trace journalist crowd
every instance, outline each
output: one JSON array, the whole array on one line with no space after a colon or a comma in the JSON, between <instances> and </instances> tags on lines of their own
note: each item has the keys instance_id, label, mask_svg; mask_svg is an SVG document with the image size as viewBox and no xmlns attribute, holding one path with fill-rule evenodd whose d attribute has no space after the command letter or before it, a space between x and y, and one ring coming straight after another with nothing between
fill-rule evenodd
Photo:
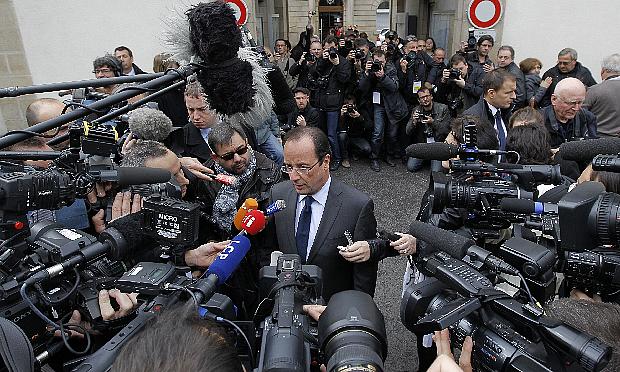
<instances>
[{"instance_id":1,"label":"journalist crowd","mask_svg":"<svg viewBox=\"0 0 620 372\"><path fill-rule=\"evenodd\" d=\"M15 172L19 163L36 191L53 186L33 180L51 172L59 179L70 168L67 182L82 195L68 196L69 185L45 195L49 204L8 202L23 197L19 187L3 188L19 175L0 180L3 226L0 247L2 356L7 370L73 370L84 362L118 371L277 371L380 371L389 352L381 310L374 303L379 261L399 256L407 259L402 288L401 319L416 341L420 371L524 370L539 371L620 370L620 269L615 214L620 206L620 174L592 168L594 154L619 154L620 113L620 54L610 54L601 60L599 84L574 48L557 46L557 63L545 69L541 61L485 35L461 43L459 50L450 50L431 39L388 32L374 39L354 27L335 29L320 39L309 26L297 40L276 39L273 46L247 46L254 56L239 63L239 74L268 83L216 96L235 71L237 50L212 42L208 56L225 62L202 61L195 66L217 72L190 74L161 95L140 87L138 82L70 90L71 99L39 98L27 107L27 127L34 127L132 89L141 93L111 108L87 111L88 115L44 133L21 131L32 136L3 149L24 155L3 166L3 173ZM339 173L368 167L380 177L387 167L432 175L429 189L415 191L424 197L410 231L379 231L374 211L382 209L368 195L339 180ZM110 45L110 53L93 58L94 79L108 79L151 74L136 65L130 47ZM129 245L104 258L81 254L79 264L66 265L86 244L57 246L59 239L83 239L81 233L112 246ZM152 73L179 74L185 63L173 53L163 52L153 57ZM502 199L533 199L546 212L501 211ZM259 102L270 105L259 123L249 121L259 115L237 116L233 109L244 102L256 114ZM38 359L23 361L10 345L18 336ZM60 273L39 274L41 267L62 266L65 279L45 284ZM102 123L98 118L127 104L132 110ZM217 277L217 297L208 298L203 282ZM189 20L214 11L211 4L188 11ZM119 182L123 168L139 169L135 181ZM27 224L31 236L12 232L17 223ZM569 247L574 240L586 244L571 257ZM164 169L164 182L144 169ZM598 194L610 196L592 207L581 200L597 200ZM234 269L225 265L242 250ZM446 257L460 245L461 257ZM551 266L542 265L549 253L553 258ZM104 178L110 171L118 171L118 177ZM580 261L584 250L596 252ZM37 152L57 155L37 158ZM386 183L386 187L410 187Z\"/></svg>"}]
</instances>

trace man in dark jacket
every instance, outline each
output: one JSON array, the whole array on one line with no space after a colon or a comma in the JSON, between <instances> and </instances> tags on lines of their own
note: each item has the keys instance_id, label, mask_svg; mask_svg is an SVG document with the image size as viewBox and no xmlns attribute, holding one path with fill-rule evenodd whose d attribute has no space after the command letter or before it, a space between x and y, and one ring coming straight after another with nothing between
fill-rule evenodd
<instances>
[{"instance_id":1,"label":"man in dark jacket","mask_svg":"<svg viewBox=\"0 0 620 372\"><path fill-rule=\"evenodd\" d=\"M473 51L467 54L467 62L473 67L482 69L486 73L490 72L494 68L493 63L489 57L489 55L494 45L494 40L492 36L488 35L483 35L476 41L476 50Z\"/></svg>"},{"instance_id":2,"label":"man in dark jacket","mask_svg":"<svg viewBox=\"0 0 620 372\"><path fill-rule=\"evenodd\" d=\"M116 58L121 62L122 68L122 74L129 76L141 74L146 74L146 72L142 71L138 66L134 64L134 60L132 51L126 46L120 46L115 49L114 53Z\"/></svg>"},{"instance_id":3,"label":"man in dark jacket","mask_svg":"<svg viewBox=\"0 0 620 372\"><path fill-rule=\"evenodd\" d=\"M437 102L443 103L448 105L452 116L456 117L464 111L471 107L478 102L483 93L482 82L485 73L482 69L476 68L469 64L463 56L459 54L455 54L450 61L450 65L455 74L458 69L458 76L451 76L451 70L446 69L442 71L442 76L437 85Z\"/></svg>"},{"instance_id":4,"label":"man in dark jacket","mask_svg":"<svg viewBox=\"0 0 620 372\"><path fill-rule=\"evenodd\" d=\"M540 103L539 107L544 107L551 104L551 96L558 82L569 77L578 78L587 88L596 84L596 83L589 69L585 67L579 62L577 60L578 56L577 51L571 48L565 48L558 53L558 60L557 65L548 70L543 74L542 79L545 79L550 76L553 80L542 99Z\"/></svg>"},{"instance_id":5,"label":"man in dark jacket","mask_svg":"<svg viewBox=\"0 0 620 372\"><path fill-rule=\"evenodd\" d=\"M415 107L418 103L417 91L422 87L427 80L427 76L431 68L433 61L431 57L423 50L418 50L418 40L414 37L408 35L407 41L403 48L404 56L397 62L397 71L401 92L407 103L410 108Z\"/></svg>"},{"instance_id":6,"label":"man in dark jacket","mask_svg":"<svg viewBox=\"0 0 620 372\"><path fill-rule=\"evenodd\" d=\"M514 103L513 112L527 105L526 99L525 78L523 73L519 67L514 62L514 58L515 54L514 49L510 46L505 45L500 47L498 51L498 60L499 68L503 69L516 77L516 98Z\"/></svg>"},{"instance_id":7,"label":"man in dark jacket","mask_svg":"<svg viewBox=\"0 0 620 372\"><path fill-rule=\"evenodd\" d=\"M280 181L282 173L279 167L272 161L262 154L248 146L248 140L242 127L236 124L226 123L220 123L212 128L208 137L208 142L214 152L211 157L204 165L219 174L234 176L237 181L231 185L224 185L214 182L205 183L205 194L201 199L204 205L204 212L211 215L216 225L222 230L230 234L220 239L227 239L239 233L233 223L237 211L248 197L258 200L259 210L265 210L269 203L269 195L271 187ZM267 247L264 233L250 237L252 248L232 278L228 280L224 289L225 294L229 295L241 311L241 318L248 319L252 315L258 304L258 276L262 261L267 262L271 247Z\"/></svg>"},{"instance_id":8,"label":"man in dark jacket","mask_svg":"<svg viewBox=\"0 0 620 372\"><path fill-rule=\"evenodd\" d=\"M511 74L501 69L497 69L486 74L482 81L484 94L477 104L465 111L463 115L477 116L482 124L489 124L495 129L499 143L499 149L503 151L506 145L507 131L512 106L516 96L516 78Z\"/></svg>"},{"instance_id":9,"label":"man in dark jacket","mask_svg":"<svg viewBox=\"0 0 620 372\"><path fill-rule=\"evenodd\" d=\"M414 108L410 119L406 127L406 133L412 138L414 143L421 143L444 142L450 130L451 119L448 107L444 104L433 102L433 97L431 91L426 87L422 87L417 92L420 105ZM415 172L421 170L424 160L410 157L407 163L407 167L410 172ZM431 171L441 171L441 161L434 160L431 163Z\"/></svg>"},{"instance_id":10,"label":"man in dark jacket","mask_svg":"<svg viewBox=\"0 0 620 372\"><path fill-rule=\"evenodd\" d=\"M323 43L323 54L316 64L316 70L318 73L317 81L316 106L320 112L320 126L327 134L332 152L333 159L330 165L331 170L334 171L338 169L342 160L339 147L337 134L340 109L342 105L345 87L349 80L351 71L350 65L346 58L340 57L337 48L338 42L336 38L332 36L327 36Z\"/></svg>"},{"instance_id":11,"label":"man in dark jacket","mask_svg":"<svg viewBox=\"0 0 620 372\"><path fill-rule=\"evenodd\" d=\"M293 90L296 104L296 108L288 117L288 119L286 131L298 126L310 126L319 127L319 112L316 108L312 107L309 101L310 92L307 88L299 87Z\"/></svg>"},{"instance_id":12,"label":"man in dark jacket","mask_svg":"<svg viewBox=\"0 0 620 372\"><path fill-rule=\"evenodd\" d=\"M597 124L595 115L581 107L585 99L586 93L586 89L582 82L575 78L565 78L556 85L555 91L551 97L551 105L541 109L541 113L545 121L545 125L550 135L550 144L552 148L556 149L564 142L569 141L597 137Z\"/></svg>"},{"instance_id":13,"label":"man in dark jacket","mask_svg":"<svg viewBox=\"0 0 620 372\"><path fill-rule=\"evenodd\" d=\"M392 63L386 63L386 56L380 49L373 52L373 60L366 63L365 70L359 81L359 91L368 98L368 102L372 102L372 109L374 113L374 126L371 144L372 149L371 158L371 167L373 171L380 171L378 159L383 141L384 133L387 127L387 139L386 161L388 165L395 166L393 155L400 154L398 147L398 127L408 115L407 105L399 90L399 83L396 70Z\"/></svg>"}]
</instances>

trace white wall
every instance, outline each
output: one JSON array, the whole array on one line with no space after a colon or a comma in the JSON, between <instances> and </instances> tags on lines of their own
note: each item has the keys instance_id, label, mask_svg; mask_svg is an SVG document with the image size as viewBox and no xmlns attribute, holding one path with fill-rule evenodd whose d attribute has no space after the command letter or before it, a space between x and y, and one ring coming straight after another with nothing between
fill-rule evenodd
<instances>
[{"instance_id":1,"label":"white wall","mask_svg":"<svg viewBox=\"0 0 620 372\"><path fill-rule=\"evenodd\" d=\"M122 45L129 47L134 55L134 62L146 72L152 72L152 62L155 55L165 50L162 36L163 30L163 21L170 12L180 6L182 10L190 7L181 5L199 2L186 0L181 1L165 0L114 0L98 1L52 0L17 0L14 4L28 62L34 84L87 79L94 78L92 62L95 58L108 52L112 53L115 47Z\"/></svg>"},{"instance_id":2,"label":"white wall","mask_svg":"<svg viewBox=\"0 0 620 372\"><path fill-rule=\"evenodd\" d=\"M588 1L578 0L506 0L506 8L502 43L513 46L516 51L515 64L528 57L535 57L541 60L544 66L543 72L556 64L558 51L566 47L570 47L578 51L578 61L588 67L596 80L600 82L600 63L603 57L611 54L620 52L620 27L618 27L618 0L592 0Z\"/></svg>"}]
</instances>

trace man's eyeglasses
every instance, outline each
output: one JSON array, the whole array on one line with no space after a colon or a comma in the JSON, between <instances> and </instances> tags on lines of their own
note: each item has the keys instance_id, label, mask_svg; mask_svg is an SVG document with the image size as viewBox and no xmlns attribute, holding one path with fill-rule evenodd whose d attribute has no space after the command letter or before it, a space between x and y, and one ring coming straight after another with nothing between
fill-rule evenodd
<instances>
[{"instance_id":1,"label":"man's eyeglasses","mask_svg":"<svg viewBox=\"0 0 620 372\"><path fill-rule=\"evenodd\" d=\"M431 98L431 95L419 95L418 98L420 100L424 99Z\"/></svg>"},{"instance_id":2,"label":"man's eyeglasses","mask_svg":"<svg viewBox=\"0 0 620 372\"><path fill-rule=\"evenodd\" d=\"M560 65L564 66L565 65L569 65L575 61L572 60L570 61L558 61L557 64Z\"/></svg>"},{"instance_id":3,"label":"man's eyeglasses","mask_svg":"<svg viewBox=\"0 0 620 372\"><path fill-rule=\"evenodd\" d=\"M309 173L315 166L321 162L322 162L323 158L320 158L318 161L311 166L306 166L294 167L290 165L283 165L281 168L282 172L289 174L293 172L294 171L301 175L303 174L304 175Z\"/></svg>"},{"instance_id":4,"label":"man's eyeglasses","mask_svg":"<svg viewBox=\"0 0 620 372\"><path fill-rule=\"evenodd\" d=\"M112 70L108 68L104 68L100 69L96 69L91 72L95 74L102 73L104 74L112 72Z\"/></svg>"},{"instance_id":5,"label":"man's eyeglasses","mask_svg":"<svg viewBox=\"0 0 620 372\"><path fill-rule=\"evenodd\" d=\"M223 155L216 155L225 161L229 161L233 159L235 154L239 155L240 156L246 154L248 150L248 146L244 144L244 146L237 149L236 151L223 154Z\"/></svg>"}]
</instances>

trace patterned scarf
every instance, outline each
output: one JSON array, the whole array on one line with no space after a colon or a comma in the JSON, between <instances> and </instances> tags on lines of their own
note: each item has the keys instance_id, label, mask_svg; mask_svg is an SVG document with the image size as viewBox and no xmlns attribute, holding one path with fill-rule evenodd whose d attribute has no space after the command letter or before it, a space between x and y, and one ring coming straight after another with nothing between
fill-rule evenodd
<instances>
[{"instance_id":1,"label":"patterned scarf","mask_svg":"<svg viewBox=\"0 0 620 372\"><path fill-rule=\"evenodd\" d=\"M237 211L237 204L239 197L239 193L243 186L250 180L256 169L256 160L252 148L248 147L249 155L250 153L248 168L239 176L229 173L220 165L216 162L214 166L215 171L222 174L235 177L238 181L231 185L222 185L215 199L213 207L213 213L212 217L216 224L224 231L231 233L232 229L232 224Z\"/></svg>"}]
</instances>

